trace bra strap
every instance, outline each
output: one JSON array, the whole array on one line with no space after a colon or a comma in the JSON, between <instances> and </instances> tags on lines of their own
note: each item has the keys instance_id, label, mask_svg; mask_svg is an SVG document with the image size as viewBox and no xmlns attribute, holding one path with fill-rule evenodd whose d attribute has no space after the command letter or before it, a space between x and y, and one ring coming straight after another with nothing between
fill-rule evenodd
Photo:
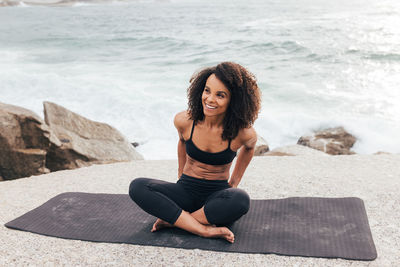
<instances>
[{"instance_id":1,"label":"bra strap","mask_svg":"<svg viewBox=\"0 0 400 267\"><path fill-rule=\"evenodd\" d=\"M195 124L195 122L193 119L193 123L191 131L190 138L189 140L193 139L192 138L194 128Z\"/></svg>"}]
</instances>

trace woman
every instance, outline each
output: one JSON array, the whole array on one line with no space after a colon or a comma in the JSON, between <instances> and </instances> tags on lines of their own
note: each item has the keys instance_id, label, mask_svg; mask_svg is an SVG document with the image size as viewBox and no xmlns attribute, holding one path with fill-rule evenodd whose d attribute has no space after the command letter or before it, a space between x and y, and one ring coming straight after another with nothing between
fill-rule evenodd
<instances>
[{"instance_id":1,"label":"woman","mask_svg":"<svg viewBox=\"0 0 400 267\"><path fill-rule=\"evenodd\" d=\"M222 238L232 243L234 242L234 235L225 225L233 222L248 212L250 200L246 192L237 187L254 153L257 135L252 126L258 115L260 107L260 92L254 76L243 67L238 64L230 62L223 62L214 67L204 69L193 76L188 91L188 110L179 113L175 116L174 123L179 135L178 150L178 175L179 179L176 184L159 180L146 178L137 178L131 182L129 192L131 199L145 211L158 218L154 224L151 231L156 231L164 227L178 227L203 237ZM240 149L234 170L231 176L229 170L236 153Z\"/></svg>"}]
</instances>

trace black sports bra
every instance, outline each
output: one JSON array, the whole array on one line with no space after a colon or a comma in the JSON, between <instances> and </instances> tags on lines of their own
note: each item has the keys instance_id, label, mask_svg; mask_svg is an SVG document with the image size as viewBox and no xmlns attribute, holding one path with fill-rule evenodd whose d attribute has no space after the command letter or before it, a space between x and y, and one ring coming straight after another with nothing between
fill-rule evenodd
<instances>
[{"instance_id":1,"label":"black sports bra","mask_svg":"<svg viewBox=\"0 0 400 267\"><path fill-rule=\"evenodd\" d=\"M223 165L232 162L235 157L238 154L234 151L232 151L230 147L231 142L230 138L229 141L228 148L222 151L214 153L210 152L207 152L203 151L196 147L192 140L193 131L194 129L195 123L193 120L193 124L190 137L185 143L186 149L186 153L192 158L200 162L211 165Z\"/></svg>"}]
</instances>

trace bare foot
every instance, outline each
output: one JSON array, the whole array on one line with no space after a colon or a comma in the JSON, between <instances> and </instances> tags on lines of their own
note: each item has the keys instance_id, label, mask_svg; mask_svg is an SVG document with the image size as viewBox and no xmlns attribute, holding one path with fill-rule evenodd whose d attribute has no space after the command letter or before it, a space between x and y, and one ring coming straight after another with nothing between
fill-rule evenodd
<instances>
[{"instance_id":1,"label":"bare foot","mask_svg":"<svg viewBox=\"0 0 400 267\"><path fill-rule=\"evenodd\" d=\"M173 227L173 225L171 225L171 224L160 219L157 219L155 223L154 223L152 228L151 231L152 232L153 232L157 231L163 228L169 227Z\"/></svg>"},{"instance_id":2,"label":"bare foot","mask_svg":"<svg viewBox=\"0 0 400 267\"><path fill-rule=\"evenodd\" d=\"M208 233L206 237L213 238L222 238L226 240L231 243L234 243L234 234L226 227L221 227L209 226L208 229Z\"/></svg>"}]
</instances>

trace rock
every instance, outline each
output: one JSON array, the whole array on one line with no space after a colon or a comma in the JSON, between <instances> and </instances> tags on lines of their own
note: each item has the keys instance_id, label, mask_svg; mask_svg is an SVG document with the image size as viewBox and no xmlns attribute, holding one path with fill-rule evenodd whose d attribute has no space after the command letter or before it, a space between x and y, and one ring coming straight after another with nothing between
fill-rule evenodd
<instances>
[{"instance_id":1,"label":"rock","mask_svg":"<svg viewBox=\"0 0 400 267\"><path fill-rule=\"evenodd\" d=\"M132 143L131 143L133 147L138 147L139 145L139 143L138 142L134 142Z\"/></svg>"},{"instance_id":2,"label":"rock","mask_svg":"<svg viewBox=\"0 0 400 267\"><path fill-rule=\"evenodd\" d=\"M274 151L270 151L266 153L261 156L295 156L294 154L282 152Z\"/></svg>"},{"instance_id":3,"label":"rock","mask_svg":"<svg viewBox=\"0 0 400 267\"><path fill-rule=\"evenodd\" d=\"M286 146L277 148L264 154L263 156L302 156L306 155L321 156L329 156L328 154L312 148L300 145L289 145L291 146Z\"/></svg>"},{"instance_id":4,"label":"rock","mask_svg":"<svg viewBox=\"0 0 400 267\"><path fill-rule=\"evenodd\" d=\"M94 122L53 103L45 102L45 117L48 124L33 112L20 107L0 103L0 179L5 180L48 173L52 171L76 168L96 164L143 159L141 155L137 153L129 142L115 129L107 124Z\"/></svg>"},{"instance_id":5,"label":"rock","mask_svg":"<svg viewBox=\"0 0 400 267\"><path fill-rule=\"evenodd\" d=\"M262 155L267 152L269 151L269 147L267 143L264 138L260 137L262 136L257 135L257 141L255 150L254 155L254 156L258 156Z\"/></svg>"},{"instance_id":6,"label":"rock","mask_svg":"<svg viewBox=\"0 0 400 267\"><path fill-rule=\"evenodd\" d=\"M50 127L60 141L61 146L52 145L49 150L47 156L47 166L52 171L64 169L71 169L96 164L110 163L124 161L141 160L143 158L123 136L119 131L107 124L93 121L83 117L56 104L49 102L44 102L44 109L45 121Z\"/></svg>"},{"instance_id":7,"label":"rock","mask_svg":"<svg viewBox=\"0 0 400 267\"><path fill-rule=\"evenodd\" d=\"M8 161L4 162L9 166L13 167L3 171L3 175L8 179L13 178L28 177L33 175L37 175L49 173L51 171L45 166L46 162L46 151L39 149L20 149L13 151L9 152Z\"/></svg>"},{"instance_id":8,"label":"rock","mask_svg":"<svg viewBox=\"0 0 400 267\"><path fill-rule=\"evenodd\" d=\"M5 1L0 2L0 7L14 6L19 5L19 2L13 1L9 1L5 0Z\"/></svg>"},{"instance_id":9,"label":"rock","mask_svg":"<svg viewBox=\"0 0 400 267\"><path fill-rule=\"evenodd\" d=\"M51 131L41 118L32 111L16 106L0 103L0 176L5 180L47 173L50 172L45 165L46 161L46 150L50 147L51 139ZM57 139L52 141L56 143Z\"/></svg>"},{"instance_id":10,"label":"rock","mask_svg":"<svg viewBox=\"0 0 400 267\"><path fill-rule=\"evenodd\" d=\"M317 132L316 132L311 136L303 136L298 140L297 144L310 147L324 152L333 155L343 155L356 154L352 151L350 149L356 141L356 138L347 132L345 131L343 127L336 127Z\"/></svg>"},{"instance_id":11,"label":"rock","mask_svg":"<svg viewBox=\"0 0 400 267\"><path fill-rule=\"evenodd\" d=\"M377 151L377 152L373 154L375 155L390 155L391 153L383 151Z\"/></svg>"}]
</instances>

